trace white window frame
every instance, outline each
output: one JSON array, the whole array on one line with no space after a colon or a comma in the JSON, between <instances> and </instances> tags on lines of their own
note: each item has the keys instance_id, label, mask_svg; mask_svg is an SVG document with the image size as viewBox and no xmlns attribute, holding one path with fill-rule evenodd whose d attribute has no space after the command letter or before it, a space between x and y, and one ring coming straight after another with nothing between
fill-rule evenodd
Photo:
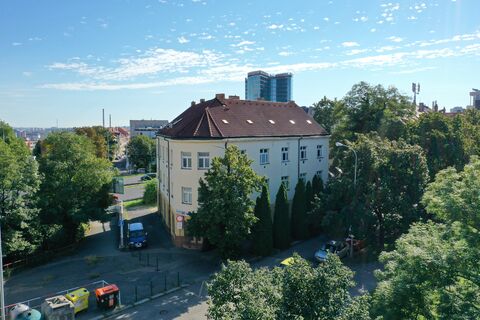
<instances>
[{"instance_id":1,"label":"white window frame","mask_svg":"<svg viewBox=\"0 0 480 320\"><path fill-rule=\"evenodd\" d=\"M289 160L289 148L287 147L282 147L281 149L282 159L281 157L283 163L284 162L288 162Z\"/></svg>"},{"instance_id":2,"label":"white window frame","mask_svg":"<svg viewBox=\"0 0 480 320\"><path fill-rule=\"evenodd\" d=\"M301 181L302 179L305 184L307 181L306 179L307 173L305 172L301 173L300 172L299 178Z\"/></svg>"},{"instance_id":3,"label":"white window frame","mask_svg":"<svg viewBox=\"0 0 480 320\"><path fill-rule=\"evenodd\" d=\"M209 152L198 152L197 156L198 158L198 169L203 170L209 169L210 167L210 157Z\"/></svg>"},{"instance_id":4,"label":"white window frame","mask_svg":"<svg viewBox=\"0 0 480 320\"><path fill-rule=\"evenodd\" d=\"M282 176L281 178L281 182L285 187L286 190L289 191L290 184L290 180L289 176Z\"/></svg>"},{"instance_id":5,"label":"white window frame","mask_svg":"<svg viewBox=\"0 0 480 320\"><path fill-rule=\"evenodd\" d=\"M317 145L317 158L319 159L323 158L323 145Z\"/></svg>"},{"instance_id":6,"label":"white window frame","mask_svg":"<svg viewBox=\"0 0 480 320\"><path fill-rule=\"evenodd\" d=\"M300 146L300 160L306 160L307 158L307 146Z\"/></svg>"},{"instance_id":7,"label":"white window frame","mask_svg":"<svg viewBox=\"0 0 480 320\"><path fill-rule=\"evenodd\" d=\"M181 168L191 170L192 168L192 157L191 152L181 152Z\"/></svg>"},{"instance_id":8,"label":"white window frame","mask_svg":"<svg viewBox=\"0 0 480 320\"><path fill-rule=\"evenodd\" d=\"M315 175L318 177L321 177L323 172L324 171L320 170L318 171L317 171Z\"/></svg>"},{"instance_id":9,"label":"white window frame","mask_svg":"<svg viewBox=\"0 0 480 320\"><path fill-rule=\"evenodd\" d=\"M260 165L264 165L269 164L269 149L267 148L263 148L261 149L260 150Z\"/></svg>"},{"instance_id":10,"label":"white window frame","mask_svg":"<svg viewBox=\"0 0 480 320\"><path fill-rule=\"evenodd\" d=\"M192 188L190 187L182 187L182 204L186 204L191 205L192 203Z\"/></svg>"}]
</instances>

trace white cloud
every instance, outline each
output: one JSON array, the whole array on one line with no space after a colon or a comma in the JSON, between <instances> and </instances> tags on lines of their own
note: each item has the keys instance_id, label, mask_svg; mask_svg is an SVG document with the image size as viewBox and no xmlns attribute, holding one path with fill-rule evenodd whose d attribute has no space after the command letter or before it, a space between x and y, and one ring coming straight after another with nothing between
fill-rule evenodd
<instances>
[{"instance_id":1,"label":"white cloud","mask_svg":"<svg viewBox=\"0 0 480 320\"><path fill-rule=\"evenodd\" d=\"M346 55L355 55L367 52L370 50L368 49L353 49L351 50L346 52Z\"/></svg>"},{"instance_id":2,"label":"white cloud","mask_svg":"<svg viewBox=\"0 0 480 320\"><path fill-rule=\"evenodd\" d=\"M344 47L355 47L360 45L356 42L350 41L346 41L348 42L343 42L341 45Z\"/></svg>"},{"instance_id":3,"label":"white cloud","mask_svg":"<svg viewBox=\"0 0 480 320\"><path fill-rule=\"evenodd\" d=\"M177 39L180 44L184 44L189 42L190 41L183 36L182 36L178 38Z\"/></svg>"},{"instance_id":4,"label":"white cloud","mask_svg":"<svg viewBox=\"0 0 480 320\"><path fill-rule=\"evenodd\" d=\"M266 28L274 30L277 29L281 29L285 26L283 24L277 25L278 24L273 24L269 26Z\"/></svg>"},{"instance_id":5,"label":"white cloud","mask_svg":"<svg viewBox=\"0 0 480 320\"><path fill-rule=\"evenodd\" d=\"M286 51L282 51L278 53L278 55L283 56L288 56L293 55L293 52Z\"/></svg>"},{"instance_id":6,"label":"white cloud","mask_svg":"<svg viewBox=\"0 0 480 320\"><path fill-rule=\"evenodd\" d=\"M392 36L385 38L390 41L398 43L403 41L403 38L396 36Z\"/></svg>"},{"instance_id":7,"label":"white cloud","mask_svg":"<svg viewBox=\"0 0 480 320\"><path fill-rule=\"evenodd\" d=\"M249 45L255 44L255 42L253 41L249 41L246 40L242 41L236 44L233 44L230 46L237 47Z\"/></svg>"},{"instance_id":8,"label":"white cloud","mask_svg":"<svg viewBox=\"0 0 480 320\"><path fill-rule=\"evenodd\" d=\"M13 41L12 46L20 46L23 44L19 42L14 42Z\"/></svg>"}]
</instances>

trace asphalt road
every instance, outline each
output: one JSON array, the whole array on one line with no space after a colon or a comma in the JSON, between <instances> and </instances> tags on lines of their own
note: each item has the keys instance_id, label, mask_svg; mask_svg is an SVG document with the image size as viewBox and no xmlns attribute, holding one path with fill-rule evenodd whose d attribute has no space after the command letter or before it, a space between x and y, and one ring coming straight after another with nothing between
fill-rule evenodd
<instances>
[{"instance_id":1,"label":"asphalt road","mask_svg":"<svg viewBox=\"0 0 480 320\"><path fill-rule=\"evenodd\" d=\"M197 278L193 284L189 287L179 291L149 302L128 310L109 319L123 320L172 319L192 320L197 319L207 319L205 315L208 307L204 282L208 280L210 275L206 274L202 277ZM374 270L378 269L382 266L377 262L352 261L347 258L343 262L352 269L355 273L354 279L357 283L356 287L352 289L352 294L356 295L361 293L364 290L373 290L377 284L373 274ZM295 251L305 258L311 260L315 251L325 239L321 236L298 244L287 250L270 257L265 258L251 264L255 267L269 267L278 266L283 259L291 256Z\"/></svg>"}]
</instances>

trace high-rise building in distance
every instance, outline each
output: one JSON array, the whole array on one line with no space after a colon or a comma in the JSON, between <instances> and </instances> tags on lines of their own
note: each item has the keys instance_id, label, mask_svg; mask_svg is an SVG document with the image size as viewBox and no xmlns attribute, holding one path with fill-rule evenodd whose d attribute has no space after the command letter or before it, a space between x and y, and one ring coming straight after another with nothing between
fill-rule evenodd
<instances>
[{"instance_id":1,"label":"high-rise building in distance","mask_svg":"<svg viewBox=\"0 0 480 320\"><path fill-rule=\"evenodd\" d=\"M285 73L273 75L267 73L259 70L260 71L249 72L245 81L245 100L258 100L260 99L268 101L283 102L287 102L291 100L292 90L292 73Z\"/></svg>"}]
</instances>

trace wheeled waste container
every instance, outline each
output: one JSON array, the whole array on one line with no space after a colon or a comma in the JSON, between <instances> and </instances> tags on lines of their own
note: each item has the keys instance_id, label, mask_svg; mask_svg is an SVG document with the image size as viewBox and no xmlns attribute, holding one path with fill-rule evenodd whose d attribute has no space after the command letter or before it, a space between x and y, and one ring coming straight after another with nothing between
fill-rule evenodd
<instances>
[{"instance_id":1,"label":"wheeled waste container","mask_svg":"<svg viewBox=\"0 0 480 320\"><path fill-rule=\"evenodd\" d=\"M65 297L73 303L74 307L74 313L76 314L81 311L88 309L89 294L90 294L88 290L84 288L80 288L80 289L75 290L65 295Z\"/></svg>"},{"instance_id":2,"label":"wheeled waste container","mask_svg":"<svg viewBox=\"0 0 480 320\"><path fill-rule=\"evenodd\" d=\"M56 296L49 298L45 299L41 306L41 310L45 320L75 320L74 311L74 307L73 303L64 296Z\"/></svg>"},{"instance_id":3,"label":"wheeled waste container","mask_svg":"<svg viewBox=\"0 0 480 320\"><path fill-rule=\"evenodd\" d=\"M10 320L41 320L41 314L38 310L32 309L26 305L22 304L18 304L11 308L10 311Z\"/></svg>"},{"instance_id":4,"label":"wheeled waste container","mask_svg":"<svg viewBox=\"0 0 480 320\"><path fill-rule=\"evenodd\" d=\"M118 305L119 299L119 289L115 284L111 284L111 285L106 286L95 290L97 306L102 309L110 309L114 308Z\"/></svg>"}]
</instances>

